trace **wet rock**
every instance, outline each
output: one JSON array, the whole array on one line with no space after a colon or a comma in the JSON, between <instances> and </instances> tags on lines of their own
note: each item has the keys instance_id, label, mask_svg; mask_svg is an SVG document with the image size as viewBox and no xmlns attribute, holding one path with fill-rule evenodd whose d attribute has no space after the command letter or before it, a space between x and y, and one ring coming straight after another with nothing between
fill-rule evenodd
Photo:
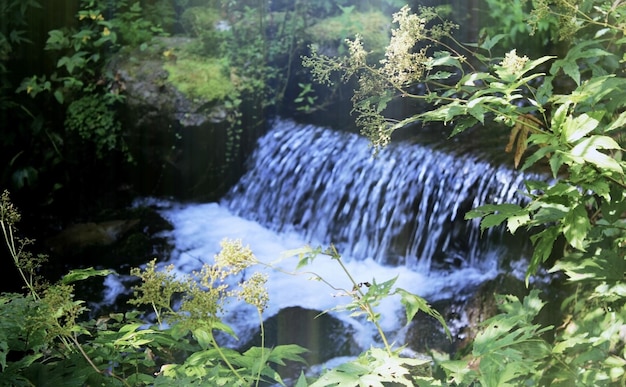
<instances>
[{"instance_id":1,"label":"wet rock","mask_svg":"<svg viewBox=\"0 0 626 387\"><path fill-rule=\"evenodd\" d=\"M129 220L114 220L98 223L91 222L75 224L70 226L51 238L47 239L46 244L53 253L58 254L65 254L71 251L82 250L87 247L96 246L105 246L113 244L123 235L139 223L139 219L131 219Z\"/></svg>"},{"instance_id":2,"label":"wet rock","mask_svg":"<svg viewBox=\"0 0 626 387\"><path fill-rule=\"evenodd\" d=\"M310 350L303 356L309 365L321 364L335 357L348 356L355 356L359 354L360 350L353 336L355 332L351 326L328 314L320 315L319 311L295 307L290 307L281 310L278 314L264 321L265 335L265 347L288 344L296 344ZM296 376L307 366L300 364L292 364L288 366L287 373ZM242 349L261 345L260 333L247 344Z\"/></svg>"},{"instance_id":3,"label":"wet rock","mask_svg":"<svg viewBox=\"0 0 626 387\"><path fill-rule=\"evenodd\" d=\"M461 345L462 347L473 340L478 332L478 328L483 322L499 313L495 297L496 294L509 294L517 297L521 299L528 294L528 290L525 286L523 281L511 275L505 274L501 274L495 278L482 284L464 306L463 312L467 323L464 329L460 331Z\"/></svg>"},{"instance_id":4,"label":"wet rock","mask_svg":"<svg viewBox=\"0 0 626 387\"><path fill-rule=\"evenodd\" d=\"M194 38L184 37L165 38L155 38L148 46L117 54L109 63L109 72L115 74L116 86L124 97L123 105L119 110L125 133L126 140L135 163L129 170L129 181L133 181L133 191L140 196L173 196L180 199L213 200L220 197L227 189L226 177L233 165L228 165L228 145L234 135L227 119L231 113L224 105L224 90L231 88L230 79L212 66L209 58L183 56L179 54L195 43ZM202 96L203 90L223 90L212 96Z\"/></svg>"},{"instance_id":5,"label":"wet rock","mask_svg":"<svg viewBox=\"0 0 626 387\"><path fill-rule=\"evenodd\" d=\"M475 337L482 323L488 319L498 314L498 308L495 297L496 294L509 294L522 298L529 293L523 281L511 275L501 274L495 278L485 282L475 289L467 289L459 294L469 294L465 298L458 296L452 300L443 300L435 302L432 306L435 310L439 311L446 321L451 332L452 340L448 339L443 329L437 320L423 313L418 313L406 329L405 342L409 348L417 352L424 353L433 350L450 354L465 350Z\"/></svg>"}]
</instances>

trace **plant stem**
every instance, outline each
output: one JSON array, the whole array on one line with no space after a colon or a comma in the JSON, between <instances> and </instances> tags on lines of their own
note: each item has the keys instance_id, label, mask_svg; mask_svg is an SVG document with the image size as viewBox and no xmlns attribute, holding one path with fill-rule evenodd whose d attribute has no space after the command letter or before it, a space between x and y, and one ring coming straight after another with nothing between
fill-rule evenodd
<instances>
[{"instance_id":1,"label":"plant stem","mask_svg":"<svg viewBox=\"0 0 626 387\"><path fill-rule=\"evenodd\" d=\"M222 359L228 367L233 373L240 381L245 383L245 380L234 367L224 354L221 348L216 341L212 333L210 333L210 339L212 344L219 354Z\"/></svg>"},{"instance_id":2,"label":"plant stem","mask_svg":"<svg viewBox=\"0 0 626 387\"><path fill-rule=\"evenodd\" d=\"M257 308L257 312L259 317L260 322L261 338L261 361L265 363L265 353L264 355L265 347L265 336L263 318L262 314L262 310L259 308ZM265 364L259 364L259 366L256 377L256 387L260 386L259 385L261 372L264 365Z\"/></svg>"},{"instance_id":3,"label":"plant stem","mask_svg":"<svg viewBox=\"0 0 626 387\"><path fill-rule=\"evenodd\" d=\"M370 319L375 326L382 340L386 350L391 357L392 351L385 334L380 325L371 305L365 296L365 294L361 291L360 287L341 260L341 256L337 251L335 246L331 244L328 253L331 257L337 261L344 272L352 283L354 288L358 293L361 301Z\"/></svg>"}]
</instances>

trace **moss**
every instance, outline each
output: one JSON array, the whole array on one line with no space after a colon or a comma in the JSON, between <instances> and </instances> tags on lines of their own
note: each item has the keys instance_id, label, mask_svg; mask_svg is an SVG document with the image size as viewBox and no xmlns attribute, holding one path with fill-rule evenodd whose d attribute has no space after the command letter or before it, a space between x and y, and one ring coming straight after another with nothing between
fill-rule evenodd
<instances>
[{"instance_id":1,"label":"moss","mask_svg":"<svg viewBox=\"0 0 626 387\"><path fill-rule=\"evenodd\" d=\"M311 37L311 40L323 46L332 45L338 45L342 44L344 39L348 38L352 38L357 34L361 34L363 43L366 49L372 51L383 51L389 42L389 28L391 24L389 17L378 11L366 12L360 12L354 11L337 16L324 19L310 27L307 31Z\"/></svg>"},{"instance_id":2,"label":"moss","mask_svg":"<svg viewBox=\"0 0 626 387\"><path fill-rule=\"evenodd\" d=\"M217 58L209 58L190 55L170 61L164 64L164 68L169 74L167 80L180 91L190 98L195 99L201 99L208 102L224 100L226 96L232 94L235 90L228 74L226 66Z\"/></svg>"}]
</instances>

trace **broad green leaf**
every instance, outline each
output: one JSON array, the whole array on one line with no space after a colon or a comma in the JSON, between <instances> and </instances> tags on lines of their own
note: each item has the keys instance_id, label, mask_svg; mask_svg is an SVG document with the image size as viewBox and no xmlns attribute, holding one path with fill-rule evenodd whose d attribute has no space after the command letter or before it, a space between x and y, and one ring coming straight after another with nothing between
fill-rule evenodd
<instances>
[{"instance_id":1,"label":"broad green leaf","mask_svg":"<svg viewBox=\"0 0 626 387\"><path fill-rule=\"evenodd\" d=\"M553 133L557 134L561 133L562 129L561 127L565 121L570 107L570 102L566 102L559 106L553 116L551 122L551 129Z\"/></svg>"},{"instance_id":2,"label":"broad green leaf","mask_svg":"<svg viewBox=\"0 0 626 387\"><path fill-rule=\"evenodd\" d=\"M451 335L449 330L445 321L438 311L434 310L426 301L426 300L412 293L398 287L395 292L401 296L401 302L405 309L407 321L407 324L411 322L415 316L420 310L437 319L444 329L449 339L451 339Z\"/></svg>"},{"instance_id":3,"label":"broad green leaf","mask_svg":"<svg viewBox=\"0 0 626 387\"><path fill-rule=\"evenodd\" d=\"M623 128L626 124L626 110L625 112L621 112L618 116L605 130L605 132L611 131L617 129Z\"/></svg>"},{"instance_id":4,"label":"broad green leaf","mask_svg":"<svg viewBox=\"0 0 626 387\"><path fill-rule=\"evenodd\" d=\"M225 333L234 338L237 339L236 333L234 331L231 326L221 321L215 321L213 322L212 323L212 328L220 331Z\"/></svg>"},{"instance_id":5,"label":"broad green leaf","mask_svg":"<svg viewBox=\"0 0 626 387\"><path fill-rule=\"evenodd\" d=\"M559 222L566 216L570 209L566 206L558 203L550 203L540 202L535 205L531 205L529 209L532 211L536 209L534 207L538 206L538 208L533 216L533 220L537 223L542 224L546 223Z\"/></svg>"},{"instance_id":6,"label":"broad green leaf","mask_svg":"<svg viewBox=\"0 0 626 387\"><path fill-rule=\"evenodd\" d=\"M484 124L484 121L485 111L482 105L478 104L469 108L468 113L472 116L482 124Z\"/></svg>"},{"instance_id":7,"label":"broad green leaf","mask_svg":"<svg viewBox=\"0 0 626 387\"><path fill-rule=\"evenodd\" d=\"M572 143L580 139L592 131L597 127L599 121L591 117L586 114L583 114L574 118L570 116L567 117L563 126L562 134L567 142Z\"/></svg>"},{"instance_id":8,"label":"broad green leaf","mask_svg":"<svg viewBox=\"0 0 626 387\"><path fill-rule=\"evenodd\" d=\"M568 213L563 220L563 233L570 245L578 250L585 251L585 240L591 226L585 206L583 204L579 204Z\"/></svg>"},{"instance_id":9,"label":"broad green leaf","mask_svg":"<svg viewBox=\"0 0 626 387\"><path fill-rule=\"evenodd\" d=\"M305 359L299 355L309 352L307 349L295 344L286 344L284 345L279 345L271 349L268 361L281 365L285 365L284 360L287 360L302 363L306 363Z\"/></svg>"},{"instance_id":10,"label":"broad green leaf","mask_svg":"<svg viewBox=\"0 0 626 387\"><path fill-rule=\"evenodd\" d=\"M563 72L575 81L576 85L580 85L580 73L579 68L576 62L569 60L565 59L554 62L563 70Z\"/></svg>"},{"instance_id":11,"label":"broad green leaf","mask_svg":"<svg viewBox=\"0 0 626 387\"><path fill-rule=\"evenodd\" d=\"M562 271L568 276L570 281L583 281L587 280L600 281L609 281L613 283L618 283L624 279L624 274L626 270L626 259L622 256L613 251L600 249L597 249L593 254L583 259L574 261L570 260L562 260L556 263L554 267L551 271ZM609 296L609 291L602 289L602 293L604 297ZM624 296L619 294L617 298L621 298Z\"/></svg>"},{"instance_id":12,"label":"broad green leaf","mask_svg":"<svg viewBox=\"0 0 626 387\"><path fill-rule=\"evenodd\" d=\"M212 347L213 345L213 338L212 334L205 329L201 328L197 328L192 331L193 337L197 340L199 345L204 349L208 349Z\"/></svg>"},{"instance_id":13,"label":"broad green leaf","mask_svg":"<svg viewBox=\"0 0 626 387\"><path fill-rule=\"evenodd\" d=\"M506 214L513 214L518 213L522 209L519 205L508 203L501 204L487 204L476 208L467 212L464 218L467 220L479 217L482 217L488 214L496 212Z\"/></svg>"},{"instance_id":14,"label":"broad green leaf","mask_svg":"<svg viewBox=\"0 0 626 387\"><path fill-rule=\"evenodd\" d=\"M67 284L78 281L84 280L92 277L101 276L106 276L110 274L115 274L114 270L104 269L98 270L91 268L69 270L69 273L62 277L61 281L63 284Z\"/></svg>"},{"instance_id":15,"label":"broad green leaf","mask_svg":"<svg viewBox=\"0 0 626 387\"><path fill-rule=\"evenodd\" d=\"M59 104L63 104L64 100L64 96L61 90L60 89L56 89L53 94L55 98Z\"/></svg>"},{"instance_id":16,"label":"broad green leaf","mask_svg":"<svg viewBox=\"0 0 626 387\"><path fill-rule=\"evenodd\" d=\"M480 46L480 48L482 48L488 51L492 51L491 50L499 41L508 36L509 35L503 34L498 34L494 36L493 37L487 36L484 41Z\"/></svg>"},{"instance_id":17,"label":"broad green leaf","mask_svg":"<svg viewBox=\"0 0 626 387\"><path fill-rule=\"evenodd\" d=\"M482 220L480 225L481 231L485 231L484 230L489 228L498 226L510 216L508 214L496 213L488 215L486 215Z\"/></svg>"},{"instance_id":18,"label":"broad green leaf","mask_svg":"<svg viewBox=\"0 0 626 387\"><path fill-rule=\"evenodd\" d=\"M549 154L554 152L557 148L554 146L546 146L539 148L536 152L531 155L527 157L524 163L521 168L521 170L525 170L532 166L537 162L542 159L549 156Z\"/></svg>"},{"instance_id":19,"label":"broad green leaf","mask_svg":"<svg viewBox=\"0 0 626 387\"><path fill-rule=\"evenodd\" d=\"M554 243L559 234L559 228L556 226L552 226L530 237L535 248L529 266L527 270L525 282L528 287L528 284L530 275L534 274L539 267L539 265L546 261L550 256L552 252Z\"/></svg>"},{"instance_id":20,"label":"broad green leaf","mask_svg":"<svg viewBox=\"0 0 626 387\"><path fill-rule=\"evenodd\" d=\"M480 84L482 83L481 81L485 79L489 79L493 77L490 74L486 73L477 72L473 72L469 74L468 74L462 78L461 79L458 84L458 85L469 86L476 86L476 81Z\"/></svg>"},{"instance_id":21,"label":"broad green leaf","mask_svg":"<svg viewBox=\"0 0 626 387\"><path fill-rule=\"evenodd\" d=\"M597 149L618 149L621 147L610 137L606 136L594 135L579 142L570 152L571 155L575 157L580 157L585 161L595 165L600 168L616 172L621 174L623 171L619 163L612 158L598 151Z\"/></svg>"},{"instance_id":22,"label":"broad green leaf","mask_svg":"<svg viewBox=\"0 0 626 387\"><path fill-rule=\"evenodd\" d=\"M526 211L525 213L521 213L517 215L511 215L507 220L507 227L508 231L512 234L514 234L519 227L526 225L530 221L530 217L528 213Z\"/></svg>"},{"instance_id":23,"label":"broad green leaf","mask_svg":"<svg viewBox=\"0 0 626 387\"><path fill-rule=\"evenodd\" d=\"M444 51L439 51L434 53L433 57L425 64L432 68L438 67L445 66L455 67L461 69L462 67L458 57L452 56L450 52Z\"/></svg>"},{"instance_id":24,"label":"broad green leaf","mask_svg":"<svg viewBox=\"0 0 626 387\"><path fill-rule=\"evenodd\" d=\"M513 233L521 224L523 220L525 224L524 216L528 217L527 211L522 209L519 205L507 203L502 204L490 205L492 204L481 206L465 214L465 219L467 220L479 217L483 217L480 226L482 232L486 229L500 225L504 221L510 218L519 217L509 222L509 230L513 230Z\"/></svg>"},{"instance_id":25,"label":"broad green leaf","mask_svg":"<svg viewBox=\"0 0 626 387\"><path fill-rule=\"evenodd\" d=\"M555 58L557 57L555 56L542 56L542 57L532 60L528 61L524 66L524 70L522 71L526 72L537 67L538 66L546 62ZM535 74L538 75L542 75L539 73ZM535 76L534 74L533 77Z\"/></svg>"},{"instance_id":26,"label":"broad green leaf","mask_svg":"<svg viewBox=\"0 0 626 387\"><path fill-rule=\"evenodd\" d=\"M626 190L613 186L610 191L610 198L602 203L601 208L603 218L609 223L613 223L619 220L624 212L626 211Z\"/></svg>"}]
</instances>

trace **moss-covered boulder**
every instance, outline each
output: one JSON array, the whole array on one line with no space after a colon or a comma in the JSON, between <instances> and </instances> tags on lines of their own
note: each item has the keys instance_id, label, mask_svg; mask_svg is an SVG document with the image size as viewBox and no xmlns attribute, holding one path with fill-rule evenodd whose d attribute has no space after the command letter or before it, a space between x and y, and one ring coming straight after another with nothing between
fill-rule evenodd
<instances>
[{"instance_id":1,"label":"moss-covered boulder","mask_svg":"<svg viewBox=\"0 0 626 387\"><path fill-rule=\"evenodd\" d=\"M111 61L109 68L116 76L117 87L125 97L122 120L129 147L136 162L136 167L130 180L134 181L136 193L146 195L166 195L184 199L214 199L223 194L228 185L225 175L226 158L225 154L230 128L227 118L232 112L228 107L227 101L235 92L228 68L220 59L200 56L194 53L193 49L198 43L197 39L187 37L155 38L147 48L123 52Z\"/></svg>"}]
</instances>

